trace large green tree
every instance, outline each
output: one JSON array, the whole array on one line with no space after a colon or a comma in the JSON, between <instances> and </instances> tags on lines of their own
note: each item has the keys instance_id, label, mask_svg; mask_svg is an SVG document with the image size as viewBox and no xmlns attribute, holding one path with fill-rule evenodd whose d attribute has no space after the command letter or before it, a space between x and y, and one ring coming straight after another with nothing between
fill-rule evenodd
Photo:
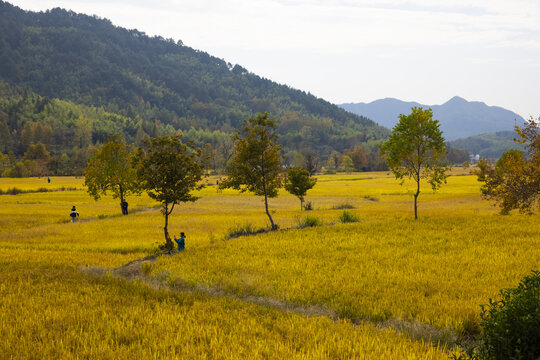
<instances>
[{"instance_id":1,"label":"large green tree","mask_svg":"<svg viewBox=\"0 0 540 360\"><path fill-rule=\"evenodd\" d=\"M485 198L495 200L501 208L501 213L507 214L513 209L518 209L523 212L531 212L540 205L540 118L535 121L532 117L522 129L516 125L515 129L520 138L515 140L525 146L527 153L513 149L505 151L493 169L487 162L480 163L477 173L479 180L485 182L481 189Z\"/></svg>"},{"instance_id":2,"label":"large green tree","mask_svg":"<svg viewBox=\"0 0 540 360\"><path fill-rule=\"evenodd\" d=\"M191 192L202 187L199 183L202 177L203 170L198 161L201 151L190 142L182 143L182 135L173 135L149 139L145 141L146 149L139 149L137 156L138 160L137 174L141 184L141 188L147 192L150 197L160 202L162 207L161 211L165 218L164 233L165 239L164 250L171 251L174 247L168 232L168 218L174 209L175 205L182 202L192 202L198 199Z\"/></svg>"},{"instance_id":3,"label":"large green tree","mask_svg":"<svg viewBox=\"0 0 540 360\"><path fill-rule=\"evenodd\" d=\"M412 178L416 183L416 191L414 195L414 207L415 219L418 219L417 208L417 200L420 193L420 185L421 179L426 179L435 192L446 180L446 172L449 167L445 164L446 148L445 141L439 128L439 121L433 119L432 110L414 107L409 115L399 114L400 122L393 128L390 138L379 147L386 157L389 168L403 185L404 177Z\"/></svg>"},{"instance_id":4,"label":"large green tree","mask_svg":"<svg viewBox=\"0 0 540 360\"><path fill-rule=\"evenodd\" d=\"M87 186L88 192L96 201L100 199L101 195L106 195L108 190L112 192L113 198L119 198L122 204L128 195L140 192L131 149L121 138L115 137L96 150L92 157L88 160L86 169L84 170L85 180L85 186Z\"/></svg>"},{"instance_id":5,"label":"large green tree","mask_svg":"<svg viewBox=\"0 0 540 360\"><path fill-rule=\"evenodd\" d=\"M285 179L285 189L290 193L298 197L300 201L301 211L303 210L303 206L304 198L306 194L309 189L313 188L316 183L316 179L311 177L310 173L307 169L300 167L291 167L287 169L287 175Z\"/></svg>"},{"instance_id":6,"label":"large green tree","mask_svg":"<svg viewBox=\"0 0 540 360\"><path fill-rule=\"evenodd\" d=\"M227 178L220 183L220 189L233 188L242 192L249 191L264 197L265 209L273 230L277 228L270 213L268 205L268 198L277 197L279 189L282 185L281 172L281 146L276 144L278 137L276 133L276 124L274 119L268 117L268 113L259 113L254 117L244 121L242 129L238 131L235 137L235 153L227 169Z\"/></svg>"}]
</instances>

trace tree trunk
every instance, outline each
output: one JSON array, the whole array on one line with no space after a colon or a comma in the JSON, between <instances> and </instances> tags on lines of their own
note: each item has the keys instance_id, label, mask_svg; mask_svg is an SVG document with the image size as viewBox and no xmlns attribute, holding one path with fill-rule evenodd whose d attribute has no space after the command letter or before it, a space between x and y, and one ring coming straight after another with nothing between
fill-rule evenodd
<instances>
[{"instance_id":1,"label":"tree trunk","mask_svg":"<svg viewBox=\"0 0 540 360\"><path fill-rule=\"evenodd\" d=\"M262 181L264 196L266 213L270 221L272 230L276 230L277 228L275 224L269 211L268 204L268 199L266 187L266 177L264 163L264 153L262 156L261 167L262 171Z\"/></svg>"},{"instance_id":2,"label":"tree trunk","mask_svg":"<svg viewBox=\"0 0 540 360\"><path fill-rule=\"evenodd\" d=\"M271 224L271 228L272 230L276 230L277 229L276 225L275 225L271 215L269 211L268 204L268 200L266 192L265 193L265 205L266 213L269 218Z\"/></svg>"},{"instance_id":3,"label":"tree trunk","mask_svg":"<svg viewBox=\"0 0 540 360\"><path fill-rule=\"evenodd\" d=\"M174 247L173 243L169 235L168 230L168 217L170 213L168 210L168 204L165 204L165 212L164 210L165 220L164 232L165 240L165 250L171 252ZM172 208L171 211L172 213Z\"/></svg>"},{"instance_id":4,"label":"tree trunk","mask_svg":"<svg viewBox=\"0 0 540 360\"><path fill-rule=\"evenodd\" d=\"M124 209L123 205L124 203L124 194L123 189L121 185L119 185L119 189L121 202L120 204L122 213L124 215L126 215Z\"/></svg>"},{"instance_id":5,"label":"tree trunk","mask_svg":"<svg viewBox=\"0 0 540 360\"><path fill-rule=\"evenodd\" d=\"M300 198L301 210L302 213L304 206L303 205L304 199L302 198Z\"/></svg>"},{"instance_id":6,"label":"tree trunk","mask_svg":"<svg viewBox=\"0 0 540 360\"><path fill-rule=\"evenodd\" d=\"M414 204L415 220L419 219L418 218L417 213L417 199L419 195L420 191L420 180L418 177L417 182L417 190L414 196Z\"/></svg>"}]
</instances>

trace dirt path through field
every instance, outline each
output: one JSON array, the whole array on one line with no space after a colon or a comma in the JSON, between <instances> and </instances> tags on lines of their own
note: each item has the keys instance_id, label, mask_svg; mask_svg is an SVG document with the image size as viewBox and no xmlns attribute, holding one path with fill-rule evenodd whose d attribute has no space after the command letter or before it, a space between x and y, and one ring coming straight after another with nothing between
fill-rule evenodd
<instances>
[{"instance_id":1,"label":"dirt path through field","mask_svg":"<svg viewBox=\"0 0 540 360\"><path fill-rule=\"evenodd\" d=\"M370 324L380 329L386 329L390 328L405 334L413 340L431 342L435 345L445 345L450 348L455 346L460 336L450 329L444 329L414 321L407 321L400 319L393 319L380 322L375 322L368 319L345 319L341 317L333 309L319 305L306 306L280 300L276 298L261 296L239 296L215 287L210 287L204 284L193 286L180 281L171 282L167 280L169 274L164 274L153 277L147 275L144 269L145 264L155 262L159 256L154 255L135 260L115 269L80 266L80 270L87 273L106 275L107 273L130 281L135 280L143 281L153 288L174 291L196 292L215 297L225 297L282 311L313 317L325 316L335 321L342 320L348 320L355 324Z\"/></svg>"}]
</instances>

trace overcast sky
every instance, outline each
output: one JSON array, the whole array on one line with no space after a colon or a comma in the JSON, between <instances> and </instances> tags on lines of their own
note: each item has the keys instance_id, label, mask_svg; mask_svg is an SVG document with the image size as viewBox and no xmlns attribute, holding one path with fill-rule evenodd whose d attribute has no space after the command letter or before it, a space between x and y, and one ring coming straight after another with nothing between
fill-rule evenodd
<instances>
[{"instance_id":1,"label":"overcast sky","mask_svg":"<svg viewBox=\"0 0 540 360\"><path fill-rule=\"evenodd\" d=\"M186 45L242 66L261 76L311 93L334 103L363 102L389 97L431 105L440 104L457 95L469 100L505 107L525 117L540 115L540 0L534 0L379 0L163 0L159 1L139 0L7 0L21 8L34 11L60 7L109 19L116 25L182 41Z\"/></svg>"}]
</instances>

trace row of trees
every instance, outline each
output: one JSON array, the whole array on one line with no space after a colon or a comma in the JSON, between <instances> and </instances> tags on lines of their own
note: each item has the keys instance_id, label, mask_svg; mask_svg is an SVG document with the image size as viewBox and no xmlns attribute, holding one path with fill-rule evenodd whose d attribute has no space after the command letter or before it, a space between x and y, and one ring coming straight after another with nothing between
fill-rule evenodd
<instances>
[{"instance_id":1,"label":"row of trees","mask_svg":"<svg viewBox=\"0 0 540 360\"><path fill-rule=\"evenodd\" d=\"M142 147L132 149L119 138L114 138L98 149L89 161L85 173L87 190L97 200L109 190L123 203L126 196L144 191L162 204L162 212L165 217L164 235L166 240L164 248L170 250L173 246L168 230L168 218L176 205L182 202L195 201L192 191L200 187L200 181L204 173L203 152L190 141L182 142L182 134L147 139ZM278 228L273 219L269 208L268 199L276 197L282 187L299 198L302 210L305 195L316 183L309 169L302 167L287 167L286 176L282 175L283 171L281 147L277 142L276 121L265 113L247 119L234 138L234 151L226 170L227 176L219 185L220 189L232 188L244 192L248 191L264 198L265 210L273 230ZM394 128L388 141L379 147L389 167L402 184L405 178L413 179L417 185L414 195L414 217L418 218L417 204L420 191L421 180L425 178L435 192L445 182L449 166L446 160L447 149L438 121L433 119L431 109L413 108L410 115L400 115L400 121ZM525 128L516 130L521 137L520 142L527 145L529 157L513 150L506 153L499 161L494 169L480 166L482 180L486 182L482 190L485 196L499 201L504 211L514 208L529 209L537 203L539 195L540 163L539 153L540 139L537 123L531 119Z\"/></svg>"},{"instance_id":2,"label":"row of trees","mask_svg":"<svg viewBox=\"0 0 540 360\"><path fill-rule=\"evenodd\" d=\"M109 191L123 203L129 194L140 194L143 190L152 198L161 203L161 210L165 218L164 234L165 240L164 249L171 250L173 246L168 230L168 218L178 203L198 200L191 192L201 187L200 182L204 174L203 162L201 158L202 152L190 141L182 142L182 134L147 139L142 147L132 148L117 137L109 141L95 152L89 160L85 173L85 184L90 194L97 200ZM273 229L277 229L268 207L268 199L278 195L278 190L284 185L289 192L299 197L302 208L306 192L314 186L316 181L311 176L307 169L296 167L289 168L284 181L282 177L282 159L280 153L281 147L276 142L277 138L275 121L265 113L246 120L242 128L235 135L235 152L227 169L227 178L220 183L220 189L233 188L242 191L249 191L264 197L266 213Z\"/></svg>"}]
</instances>

